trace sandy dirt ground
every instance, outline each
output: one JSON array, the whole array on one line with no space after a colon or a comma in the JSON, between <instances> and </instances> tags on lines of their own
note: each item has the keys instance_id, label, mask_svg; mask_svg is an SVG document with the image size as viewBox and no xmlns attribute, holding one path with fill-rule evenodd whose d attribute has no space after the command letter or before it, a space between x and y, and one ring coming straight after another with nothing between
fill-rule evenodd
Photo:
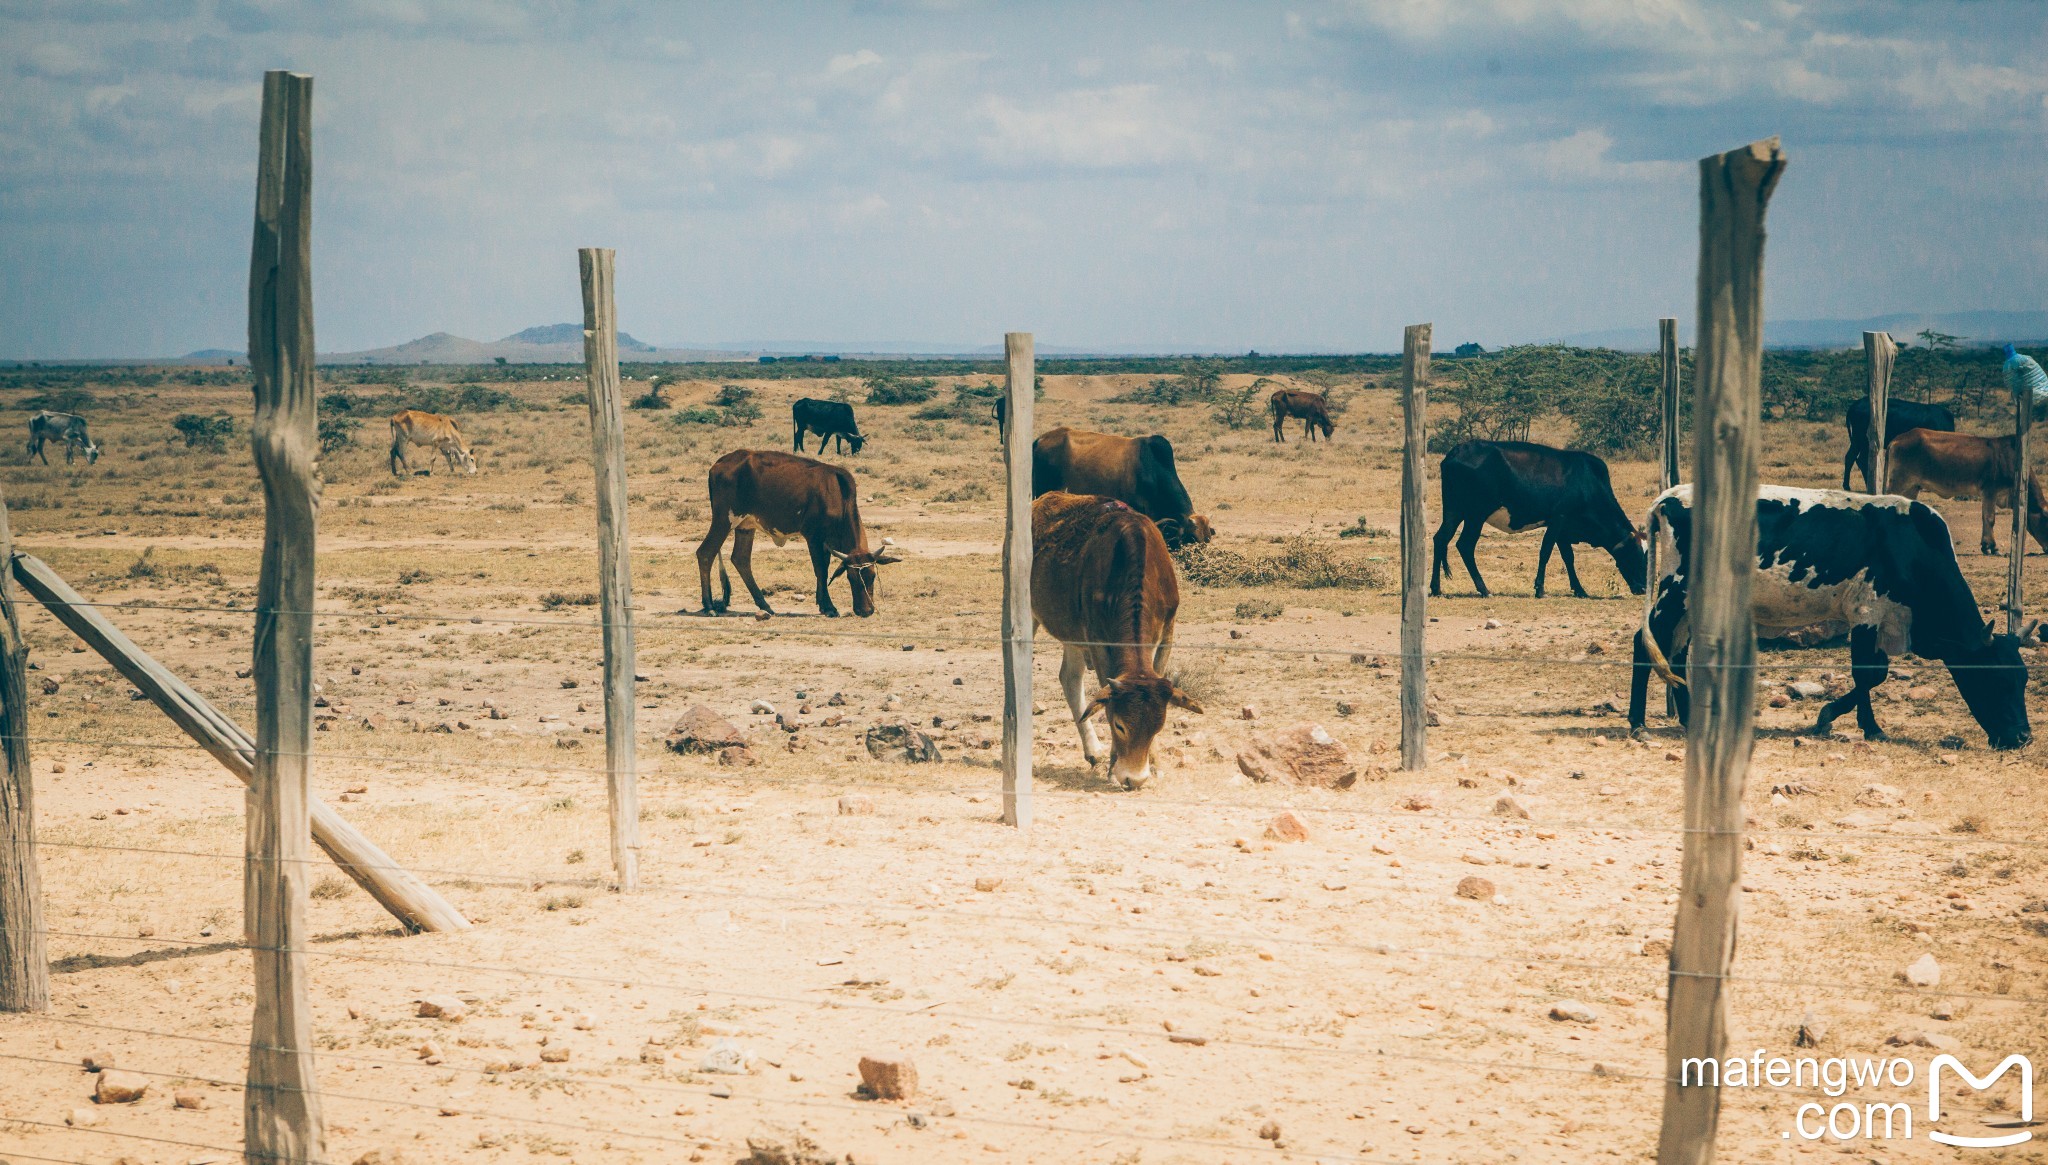
<instances>
[{"instance_id":1,"label":"sandy dirt ground","mask_svg":"<svg viewBox=\"0 0 2048 1165\"><path fill-rule=\"evenodd\" d=\"M1207 713L1173 717L1151 786L1119 792L1083 763L1043 637L1037 655L1037 825L1024 834L998 823L1000 455L987 425L863 408L872 444L853 459L868 526L904 546L871 620L815 618L802 545L756 552L783 619L695 618L705 467L729 448L787 448L788 400L832 391L829 381L759 381L765 419L737 428L678 426L661 410L629 415L641 683L643 892L610 889L588 439L572 383L510 386L539 408L466 417L483 471L392 479L377 435L330 459L322 532L320 794L471 917L470 932L412 937L324 863L310 903L312 998L331 1161L736 1161L773 1125L855 1162L1581 1161L1652 1156L1662 1101L1664 966L1680 864L1681 733L1660 716L1648 745L1625 740L1626 648L1641 609L1602 552L1580 555L1591 599L1529 597L1537 538L1487 533L1480 555L1496 597L1476 599L1461 569L1430 609L1431 684L1441 715L1425 773L1395 773L1397 595L1386 587L1185 586L1176 667ZM1876 707L1892 739L1811 738L1812 702L1763 710L1753 773L1731 1051L1911 1062L1912 1086L1726 1089L1723 1161L2041 1161L2040 1146L1958 1152L1927 1140L1925 1066L1944 1047L1980 1071L2008 1052L2046 1055L2041 746L1991 753L1940 666L1907 658ZM33 748L55 999L49 1015L0 1018L0 1158L204 1163L236 1155L252 994L239 932L241 787L31 605ZM208 454L166 440L177 412L247 409L239 390L104 391L97 467L26 466L14 445L0 458L17 541L99 600L120 627L246 725L250 634L262 506L245 449ZM1145 377L1051 377L1040 421L1173 437L1184 479L1227 550L1265 556L1306 535L1362 579L1394 576L1398 417L1390 392L1352 379L1334 442L1274 446L1264 429L1224 430L1203 406L1159 410L1105 400ZM1338 791L1248 783L1233 760L1255 737L1309 721L1348 748L1362 779ZM1766 479L1819 486L1839 478L1840 430L1787 421L1768 426ZM1910 1103L1914 1136L1804 1139L1794 1128L1800 1104ZM669 725L702 703L753 739L751 767L663 750ZM2011 1077L1987 1093L1951 1095L1938 1128L1979 1136L2021 1108ZM919 766L870 758L863 730L902 717L932 733L946 759ZM1766 680L1846 686L1845 648L1765 652ZM1974 554L1975 503L1941 503L1971 549L1961 561L1986 608L2002 596L2003 561ZM919 1087L907 1101L863 1098L862 1055L913 1060ZM147 1077L140 1102L96 1105L86 1057ZM1622 502L1638 513L1653 491L1650 464L1615 463ZM1941 967L1937 989L1908 987L1901 972L1927 954ZM464 1001L459 1022L418 1015L428 995ZM1266 837L1284 809L1307 823L1306 842ZM1455 893L1473 875L1493 883L1490 902ZM715 383L677 385L678 403L708 398Z\"/></svg>"}]
</instances>

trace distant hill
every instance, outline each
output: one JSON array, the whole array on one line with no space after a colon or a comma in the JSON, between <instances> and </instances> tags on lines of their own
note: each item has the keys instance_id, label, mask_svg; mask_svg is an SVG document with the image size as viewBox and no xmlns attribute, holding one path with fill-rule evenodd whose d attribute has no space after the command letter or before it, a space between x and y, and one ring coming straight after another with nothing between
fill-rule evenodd
<instances>
[{"instance_id":1,"label":"distant hill","mask_svg":"<svg viewBox=\"0 0 2048 1165\"><path fill-rule=\"evenodd\" d=\"M1802 348L1840 348L1861 346L1863 331L1886 331L1902 341L1912 341L1920 330L1931 330L1957 336L1965 345L2048 340L2048 311L1981 311L1942 313L1896 313L1859 319L1765 320L1766 346ZM1650 321L1638 326L1576 333L1545 341L1584 347L1606 347L1629 351L1653 351L1657 345L1656 323ZM1693 343L1692 319L1681 315L1679 326L1680 343L1688 346Z\"/></svg>"},{"instance_id":2,"label":"distant hill","mask_svg":"<svg viewBox=\"0 0 2048 1165\"><path fill-rule=\"evenodd\" d=\"M574 344L580 348L583 340L583 331L581 325L573 322L530 327L506 337L500 342L537 345ZM622 351L651 352L656 350L653 346L640 341L620 331L617 335L617 346Z\"/></svg>"},{"instance_id":3,"label":"distant hill","mask_svg":"<svg viewBox=\"0 0 2048 1165\"><path fill-rule=\"evenodd\" d=\"M318 359L321 364L491 364L500 359L510 363L582 363L584 358L582 326L568 323L532 327L495 342L481 342L441 331L390 347L350 352L322 353ZM746 360L750 354L725 350L656 348L621 332L618 338L621 355L639 361L678 362Z\"/></svg>"}]
</instances>

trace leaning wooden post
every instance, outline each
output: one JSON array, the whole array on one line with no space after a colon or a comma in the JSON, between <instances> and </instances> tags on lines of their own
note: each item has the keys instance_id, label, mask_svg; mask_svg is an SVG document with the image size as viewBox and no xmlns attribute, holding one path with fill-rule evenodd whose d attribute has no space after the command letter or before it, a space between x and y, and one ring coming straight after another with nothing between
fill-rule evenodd
<instances>
[{"instance_id":1,"label":"leaning wooden post","mask_svg":"<svg viewBox=\"0 0 2048 1165\"><path fill-rule=\"evenodd\" d=\"M616 345L616 315L614 295L614 250L607 248L582 248L579 252L584 311L583 327L599 533L607 778L612 857L620 891L637 891L639 841L636 747L635 645L632 623L627 491L624 463L624 423Z\"/></svg>"},{"instance_id":2,"label":"leaning wooden post","mask_svg":"<svg viewBox=\"0 0 2048 1165\"><path fill-rule=\"evenodd\" d=\"M324 1129L313 1056L304 949L311 943L305 922L310 834L308 781L313 740L313 619L318 488L311 259L311 77L273 70L265 74L249 296L249 354L256 398L251 444L265 494L265 536L259 579L253 657L256 702L255 769L246 800L245 930L253 958L255 1003L244 1110L244 1153L251 1161L309 1163L324 1160Z\"/></svg>"},{"instance_id":3,"label":"leaning wooden post","mask_svg":"<svg viewBox=\"0 0 2048 1165\"><path fill-rule=\"evenodd\" d=\"M49 974L34 823L33 785L28 740L26 649L20 634L11 577L5 566L14 556L5 504L0 500L0 739L0 752L4 752L4 768L0 768L0 1011L41 1012L49 1010Z\"/></svg>"},{"instance_id":4,"label":"leaning wooden post","mask_svg":"<svg viewBox=\"0 0 2048 1165\"><path fill-rule=\"evenodd\" d=\"M1755 571L1761 369L1764 218L1768 200L1785 164L1776 137L1701 161L1701 210L1694 424L1694 479L1689 612L1692 634L1681 890L1669 967L1667 1025L1667 1076L1658 1157L1660 1165L1703 1165L1713 1159L1719 1112L1719 1086L1683 1076L1685 1060L1722 1057L1727 1039L1727 981L1737 940L1744 785L1753 742L1756 650L1751 598Z\"/></svg>"},{"instance_id":5,"label":"leaning wooden post","mask_svg":"<svg viewBox=\"0 0 2048 1165\"><path fill-rule=\"evenodd\" d=\"M1888 333L1880 331L1864 331L1863 341L1866 358L1867 396L1870 412L1870 422L1867 436L1870 476L1866 483L1873 494L1887 493L1888 461L1887 421L1889 384L1892 376L1897 347Z\"/></svg>"},{"instance_id":6,"label":"leaning wooden post","mask_svg":"<svg viewBox=\"0 0 2048 1165\"><path fill-rule=\"evenodd\" d=\"M1426 672L1425 641L1428 558L1424 508L1426 431L1426 384L1430 369L1432 324L1409 325L1404 332L1402 387L1404 435L1400 537L1402 554L1401 691L1401 754L1403 771L1420 771L1426 766Z\"/></svg>"},{"instance_id":7,"label":"leaning wooden post","mask_svg":"<svg viewBox=\"0 0 2048 1165\"><path fill-rule=\"evenodd\" d=\"M1676 486L1680 480L1680 445L1682 426L1682 416L1680 408L1680 358L1676 318L1662 318L1659 322L1660 346L1660 388L1661 456L1660 492Z\"/></svg>"},{"instance_id":8,"label":"leaning wooden post","mask_svg":"<svg viewBox=\"0 0 2048 1165\"><path fill-rule=\"evenodd\" d=\"M2015 393L2015 432L2016 474L2014 483L2012 529L2008 566L2008 588L2006 602L2006 633L2018 635L2022 628L2023 606L2023 572L2028 532L2027 523L2031 491L2030 439L2033 403L2030 393L2023 389Z\"/></svg>"},{"instance_id":9,"label":"leaning wooden post","mask_svg":"<svg viewBox=\"0 0 2048 1165\"><path fill-rule=\"evenodd\" d=\"M1033 558L1032 509L1032 455L1034 436L1035 367L1034 334L1014 331L1005 335L1007 369L1002 426L1006 481L1006 519L1003 558L1004 597L1001 627L1005 703L1003 741L1002 822L1020 829L1029 829L1033 819L1032 686L1032 635L1031 581Z\"/></svg>"}]
</instances>

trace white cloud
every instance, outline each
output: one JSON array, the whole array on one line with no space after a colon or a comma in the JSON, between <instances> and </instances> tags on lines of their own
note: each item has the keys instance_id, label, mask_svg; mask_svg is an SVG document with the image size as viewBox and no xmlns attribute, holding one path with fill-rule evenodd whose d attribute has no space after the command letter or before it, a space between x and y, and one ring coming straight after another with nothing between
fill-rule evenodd
<instances>
[{"instance_id":1,"label":"white cloud","mask_svg":"<svg viewBox=\"0 0 2048 1165\"><path fill-rule=\"evenodd\" d=\"M1188 109L1167 103L1156 85L1130 84L1120 86L1062 91L1028 106L1007 97L988 96L977 107L986 128L980 139L981 152L988 161L999 166L1047 165L1091 169L1154 166L1200 156L1203 146L1202 134L1188 122Z\"/></svg>"},{"instance_id":2,"label":"white cloud","mask_svg":"<svg viewBox=\"0 0 2048 1165\"><path fill-rule=\"evenodd\" d=\"M1586 128L1562 138L1534 143L1521 148L1521 156L1534 173L1556 184L1596 186L1629 183L1676 181L1695 171L1692 163L1674 160L1616 161L1610 155L1615 140L1600 128Z\"/></svg>"}]
</instances>

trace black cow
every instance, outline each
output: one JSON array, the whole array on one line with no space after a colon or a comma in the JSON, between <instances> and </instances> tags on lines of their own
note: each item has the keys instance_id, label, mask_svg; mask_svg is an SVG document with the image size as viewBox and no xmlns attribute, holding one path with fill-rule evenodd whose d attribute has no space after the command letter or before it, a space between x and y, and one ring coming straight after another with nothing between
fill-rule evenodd
<instances>
[{"instance_id":1,"label":"black cow","mask_svg":"<svg viewBox=\"0 0 2048 1165\"><path fill-rule=\"evenodd\" d=\"M27 446L28 457L40 458L45 465L49 463L44 447L47 441L56 440L64 442L67 465L73 462L75 455L81 452L86 455L89 464L96 463L100 450L90 437L85 419L74 414L41 410L30 419L30 434Z\"/></svg>"},{"instance_id":2,"label":"black cow","mask_svg":"<svg viewBox=\"0 0 2048 1165\"><path fill-rule=\"evenodd\" d=\"M1474 440L1456 445L1441 462L1442 521L1435 535L1430 594L1441 595L1440 575L1449 573L1448 546L1461 526L1457 547L1480 596L1490 594L1475 562L1474 551L1486 524L1514 533L1542 526L1544 533L1534 585L1534 596L1542 598L1548 561L1554 548L1563 561L1574 596L1588 597L1576 573L1572 544L1581 543L1608 550L1633 594L1644 594L1647 570L1643 539L1615 497L1606 464L1593 454L1527 442Z\"/></svg>"},{"instance_id":3,"label":"black cow","mask_svg":"<svg viewBox=\"0 0 2048 1165\"><path fill-rule=\"evenodd\" d=\"M1995 749L2019 748L2032 739L2024 697L2027 677L2016 636L1992 634L1991 624L1979 624L1977 602L1957 563L1949 529L1936 510L1905 498L1763 485L1757 503L1758 567L1753 586L1755 626L1760 636L1780 635L1801 628L1848 629L1853 690L1822 706L1813 731L1824 735L1838 716L1853 708L1866 740L1884 738L1871 707L1870 692L1887 678L1890 655L1904 650L1946 663L1964 701ZM1653 671L1671 684L1681 722L1690 710L1682 673L1690 635L1686 618L1692 486L1669 490L1651 504L1651 536L1660 538L1661 577L1636 638L1629 712L1631 730L1642 736L1648 678Z\"/></svg>"},{"instance_id":4,"label":"black cow","mask_svg":"<svg viewBox=\"0 0 2048 1165\"><path fill-rule=\"evenodd\" d=\"M1848 448L1844 459L1841 489L1850 490L1851 467L1857 468L1862 473L1866 493L1876 493L1868 445L1870 421L1870 406L1867 398L1858 398L1848 406L1845 421L1848 432ZM1951 411L1945 406L1892 399L1887 403L1885 440L1887 445L1902 434L1916 428L1924 428L1944 432L1955 432L1957 423Z\"/></svg>"},{"instance_id":5,"label":"black cow","mask_svg":"<svg viewBox=\"0 0 2048 1165\"><path fill-rule=\"evenodd\" d=\"M818 452L822 454L828 441L836 441L835 452L841 451L850 444L852 453L858 454L865 443L864 435L860 433L852 406L845 402L800 398L792 404L793 431L793 450L804 452L804 438L807 431L821 436Z\"/></svg>"}]
</instances>

